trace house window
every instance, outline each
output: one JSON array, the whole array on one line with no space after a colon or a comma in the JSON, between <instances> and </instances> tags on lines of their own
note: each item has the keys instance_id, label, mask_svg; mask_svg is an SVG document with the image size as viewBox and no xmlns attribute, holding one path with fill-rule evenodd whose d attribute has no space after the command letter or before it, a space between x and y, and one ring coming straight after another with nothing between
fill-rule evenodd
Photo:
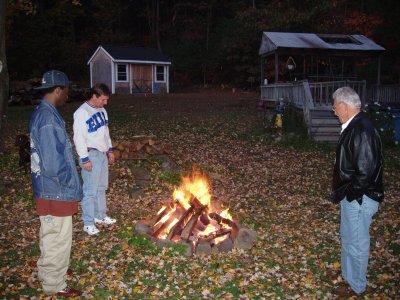
<instances>
[{"instance_id":1,"label":"house window","mask_svg":"<svg viewBox=\"0 0 400 300\"><path fill-rule=\"evenodd\" d=\"M117 64L117 82L127 82L128 80L127 69L128 71L128 65L126 64Z\"/></svg>"},{"instance_id":2,"label":"house window","mask_svg":"<svg viewBox=\"0 0 400 300\"><path fill-rule=\"evenodd\" d=\"M166 80L166 67L164 66L156 66L156 82L165 82Z\"/></svg>"}]
</instances>

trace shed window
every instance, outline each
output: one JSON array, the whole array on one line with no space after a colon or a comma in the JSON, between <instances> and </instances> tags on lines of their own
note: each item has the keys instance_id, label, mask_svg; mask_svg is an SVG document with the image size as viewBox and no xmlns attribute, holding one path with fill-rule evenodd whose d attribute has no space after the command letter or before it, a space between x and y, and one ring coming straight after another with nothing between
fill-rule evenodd
<instances>
[{"instance_id":1,"label":"shed window","mask_svg":"<svg viewBox=\"0 0 400 300\"><path fill-rule=\"evenodd\" d=\"M165 82L166 80L166 74L165 70L166 70L165 66L156 66L156 82Z\"/></svg>"},{"instance_id":2,"label":"shed window","mask_svg":"<svg viewBox=\"0 0 400 300\"><path fill-rule=\"evenodd\" d=\"M117 81L122 82L127 82L128 80L127 72L128 68L127 69L128 65L126 64L117 64Z\"/></svg>"}]
</instances>

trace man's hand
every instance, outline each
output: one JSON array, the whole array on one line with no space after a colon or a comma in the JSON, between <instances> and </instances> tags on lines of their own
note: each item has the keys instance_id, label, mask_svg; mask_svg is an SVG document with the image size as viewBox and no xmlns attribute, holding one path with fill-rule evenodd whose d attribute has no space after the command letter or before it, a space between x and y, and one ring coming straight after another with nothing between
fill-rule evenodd
<instances>
[{"instance_id":1,"label":"man's hand","mask_svg":"<svg viewBox=\"0 0 400 300\"><path fill-rule=\"evenodd\" d=\"M90 161L87 161L89 162L83 164L83 168L87 171L90 172L92 171L92 165Z\"/></svg>"},{"instance_id":2,"label":"man's hand","mask_svg":"<svg viewBox=\"0 0 400 300\"><path fill-rule=\"evenodd\" d=\"M115 157L113 152L109 152L108 155L108 160L110 165L114 164L115 160Z\"/></svg>"}]
</instances>

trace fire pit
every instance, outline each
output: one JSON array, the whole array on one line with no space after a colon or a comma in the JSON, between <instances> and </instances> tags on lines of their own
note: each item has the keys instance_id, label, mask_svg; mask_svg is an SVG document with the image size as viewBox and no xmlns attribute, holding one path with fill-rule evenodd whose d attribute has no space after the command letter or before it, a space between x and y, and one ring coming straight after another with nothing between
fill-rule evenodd
<instances>
[{"instance_id":1,"label":"fire pit","mask_svg":"<svg viewBox=\"0 0 400 300\"><path fill-rule=\"evenodd\" d=\"M173 198L157 212L155 216L149 219L137 221L135 229L137 233L146 234L159 245L169 245L173 243L183 243L188 245L190 254L194 253L199 254L203 253L207 254L216 251L227 252L235 248L249 249L254 245L256 238L256 233L234 221L227 209L223 210L215 208L211 203L210 185L208 178L199 172L195 171L190 175L182 178L181 184L173 193Z\"/></svg>"}]
</instances>

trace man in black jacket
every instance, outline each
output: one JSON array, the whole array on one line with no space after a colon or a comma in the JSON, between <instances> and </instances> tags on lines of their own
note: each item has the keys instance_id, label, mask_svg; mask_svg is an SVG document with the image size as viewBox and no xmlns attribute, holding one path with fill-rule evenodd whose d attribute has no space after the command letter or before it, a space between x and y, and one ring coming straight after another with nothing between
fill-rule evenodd
<instances>
[{"instance_id":1,"label":"man in black jacket","mask_svg":"<svg viewBox=\"0 0 400 300\"><path fill-rule=\"evenodd\" d=\"M334 100L333 109L342 126L341 134L337 145L332 186L332 202L341 204L341 222L340 226L341 248L341 263L342 275L346 283L335 289L334 293L343 296L350 296L365 292L367 282L366 279L370 242L369 229L373 215L377 212L379 204L383 199L384 195L383 188L383 159L381 139L377 131L366 116L361 110L361 102L357 93L349 87L342 87L335 91L333 95Z\"/></svg>"}]
</instances>

